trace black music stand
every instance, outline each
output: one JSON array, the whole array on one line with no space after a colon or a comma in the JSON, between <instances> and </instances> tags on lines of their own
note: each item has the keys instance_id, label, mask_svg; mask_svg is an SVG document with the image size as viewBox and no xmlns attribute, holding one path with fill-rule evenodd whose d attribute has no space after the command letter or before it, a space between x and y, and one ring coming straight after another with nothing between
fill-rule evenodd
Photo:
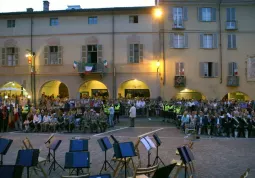
<instances>
[{"instance_id":1,"label":"black music stand","mask_svg":"<svg viewBox=\"0 0 255 178\"><path fill-rule=\"evenodd\" d=\"M165 166L164 162L162 160L159 156L159 146L161 146L161 142L162 143L160 139L157 134L153 134L153 137L156 142L156 146L157 152L156 150L156 155L153 165L158 164L158 160L159 161Z\"/></svg>"},{"instance_id":2,"label":"black music stand","mask_svg":"<svg viewBox=\"0 0 255 178\"><path fill-rule=\"evenodd\" d=\"M62 141L63 140L54 140L50 145L49 147L52 152L50 152L51 157L52 155L53 161L50 167L49 168L49 176L52 170L55 171L56 169L56 163L64 172L64 168L56 161L56 158L55 153Z\"/></svg>"},{"instance_id":3,"label":"black music stand","mask_svg":"<svg viewBox=\"0 0 255 178\"><path fill-rule=\"evenodd\" d=\"M118 144L120 142L112 135L110 135L111 138L114 142L114 144Z\"/></svg>"},{"instance_id":4,"label":"black music stand","mask_svg":"<svg viewBox=\"0 0 255 178\"><path fill-rule=\"evenodd\" d=\"M120 159L124 158L125 174L125 178L127 178L127 159L125 158L131 158L132 160L132 157L137 156L135 152L135 148L133 142L122 142L124 143L114 144L113 143L114 152L116 156L116 158L122 158Z\"/></svg>"},{"instance_id":5,"label":"black music stand","mask_svg":"<svg viewBox=\"0 0 255 178\"><path fill-rule=\"evenodd\" d=\"M19 165L27 168L27 178L29 178L29 168L32 167L37 166L38 162L39 153L39 149L28 149L24 150L20 150L18 151L18 155L16 161L16 165Z\"/></svg>"},{"instance_id":6,"label":"black music stand","mask_svg":"<svg viewBox=\"0 0 255 178\"><path fill-rule=\"evenodd\" d=\"M194 160L194 158L193 154L187 146L181 146L183 147L178 147L177 149L180 155L181 159L185 166L185 178L186 178L187 174L187 164L188 164Z\"/></svg>"},{"instance_id":7,"label":"black music stand","mask_svg":"<svg viewBox=\"0 0 255 178\"><path fill-rule=\"evenodd\" d=\"M157 170L154 174L152 178L169 178L169 176L176 165L176 163L172 164L168 165L169 166L162 167L158 169Z\"/></svg>"},{"instance_id":8,"label":"black music stand","mask_svg":"<svg viewBox=\"0 0 255 178\"><path fill-rule=\"evenodd\" d=\"M49 144L49 146L45 146L48 148L48 153L46 159L48 162L51 162L50 157L51 154L50 149L50 145L52 142L53 137L54 139L54 134L51 134L49 138L46 140L45 144ZM46 163L45 161L45 163L44 166Z\"/></svg>"},{"instance_id":9,"label":"black music stand","mask_svg":"<svg viewBox=\"0 0 255 178\"><path fill-rule=\"evenodd\" d=\"M109 139L107 138L109 137L103 137L105 138L101 138L97 140L100 146L101 150L105 152L105 156L104 165L103 163L102 167L100 171L100 173L101 175L103 168L106 172L107 170L107 165L113 170L114 170L110 163L107 161L107 150L111 149L112 148L112 144L111 144Z\"/></svg>"},{"instance_id":10,"label":"black music stand","mask_svg":"<svg viewBox=\"0 0 255 178\"><path fill-rule=\"evenodd\" d=\"M90 168L90 153L88 152L67 152L65 156L65 169L76 169L76 175L78 176L80 171L84 168Z\"/></svg>"},{"instance_id":11,"label":"black music stand","mask_svg":"<svg viewBox=\"0 0 255 178\"><path fill-rule=\"evenodd\" d=\"M87 177L90 178L111 178L111 175L109 174L101 174L99 175L94 175Z\"/></svg>"},{"instance_id":12,"label":"black music stand","mask_svg":"<svg viewBox=\"0 0 255 178\"><path fill-rule=\"evenodd\" d=\"M1 157L0 161L0 165L3 165L3 155L7 155L6 154L8 151L13 141L13 140L10 139L0 138L0 157Z\"/></svg>"},{"instance_id":13,"label":"black music stand","mask_svg":"<svg viewBox=\"0 0 255 178\"><path fill-rule=\"evenodd\" d=\"M72 139L71 141L70 139L69 152L77 152L88 151L88 139Z\"/></svg>"},{"instance_id":14,"label":"black music stand","mask_svg":"<svg viewBox=\"0 0 255 178\"><path fill-rule=\"evenodd\" d=\"M0 173L1 177L6 178L22 178L23 166L19 165L1 165L0 168Z\"/></svg>"},{"instance_id":15,"label":"black music stand","mask_svg":"<svg viewBox=\"0 0 255 178\"><path fill-rule=\"evenodd\" d=\"M147 136L145 137L143 137L139 140L142 142L148 153L148 163L147 167L150 167L151 166L150 162L150 158L151 152L150 152L153 148L157 148L156 147L152 140Z\"/></svg>"}]
</instances>

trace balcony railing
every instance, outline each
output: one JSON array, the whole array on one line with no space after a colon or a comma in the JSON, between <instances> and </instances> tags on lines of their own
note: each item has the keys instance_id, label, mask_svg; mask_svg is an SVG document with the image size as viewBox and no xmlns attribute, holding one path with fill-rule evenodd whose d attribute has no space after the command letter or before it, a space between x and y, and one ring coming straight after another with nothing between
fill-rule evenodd
<instances>
[{"instance_id":1,"label":"balcony railing","mask_svg":"<svg viewBox=\"0 0 255 178\"><path fill-rule=\"evenodd\" d=\"M174 86L177 87L185 87L186 85L186 77L184 76L175 76L174 79Z\"/></svg>"},{"instance_id":2,"label":"balcony railing","mask_svg":"<svg viewBox=\"0 0 255 178\"><path fill-rule=\"evenodd\" d=\"M184 29L184 22L182 18L177 18L173 20L173 23L172 28L175 29Z\"/></svg>"},{"instance_id":3,"label":"balcony railing","mask_svg":"<svg viewBox=\"0 0 255 178\"><path fill-rule=\"evenodd\" d=\"M92 63L78 62L77 69L78 67L78 72L81 73L89 72L90 73L96 73L103 74L105 72L105 68L103 64L104 63ZM86 67L88 67L88 66L92 67L92 69L88 71L87 69L86 71Z\"/></svg>"},{"instance_id":4,"label":"balcony railing","mask_svg":"<svg viewBox=\"0 0 255 178\"><path fill-rule=\"evenodd\" d=\"M231 87L235 87L239 86L239 76L228 76L227 79L227 86Z\"/></svg>"},{"instance_id":5,"label":"balcony railing","mask_svg":"<svg viewBox=\"0 0 255 178\"><path fill-rule=\"evenodd\" d=\"M228 21L227 20L225 29L228 30L237 30L237 22L235 21Z\"/></svg>"}]
</instances>

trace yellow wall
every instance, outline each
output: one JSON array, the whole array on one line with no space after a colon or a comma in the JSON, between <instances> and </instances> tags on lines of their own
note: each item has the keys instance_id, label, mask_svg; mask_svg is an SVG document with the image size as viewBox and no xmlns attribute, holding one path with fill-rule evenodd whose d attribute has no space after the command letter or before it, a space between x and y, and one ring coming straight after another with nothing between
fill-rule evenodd
<instances>
[{"instance_id":1,"label":"yellow wall","mask_svg":"<svg viewBox=\"0 0 255 178\"><path fill-rule=\"evenodd\" d=\"M94 80L86 82L79 88L79 91L80 93L85 92L89 92L89 96L91 96L92 92L92 89L107 89L107 87L101 82Z\"/></svg>"},{"instance_id":2,"label":"yellow wall","mask_svg":"<svg viewBox=\"0 0 255 178\"><path fill-rule=\"evenodd\" d=\"M118 94L121 94L122 97L126 96L125 95L125 89L149 89L149 88L144 82L137 80L129 80L131 81L127 81L121 84L121 85L118 89Z\"/></svg>"},{"instance_id":3,"label":"yellow wall","mask_svg":"<svg viewBox=\"0 0 255 178\"><path fill-rule=\"evenodd\" d=\"M55 98L59 93L59 85L62 83L59 81L52 81L50 82L49 82L43 85L42 89L41 90L41 95L43 92L47 95L51 95L53 94Z\"/></svg>"}]
</instances>

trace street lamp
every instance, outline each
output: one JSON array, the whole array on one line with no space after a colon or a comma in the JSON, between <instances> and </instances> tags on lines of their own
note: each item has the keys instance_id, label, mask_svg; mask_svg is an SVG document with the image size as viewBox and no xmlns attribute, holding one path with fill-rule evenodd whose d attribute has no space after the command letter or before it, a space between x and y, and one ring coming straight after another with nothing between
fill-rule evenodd
<instances>
[{"instance_id":1,"label":"street lamp","mask_svg":"<svg viewBox=\"0 0 255 178\"><path fill-rule=\"evenodd\" d=\"M8 96L6 94L4 98L7 99L8 99Z\"/></svg>"},{"instance_id":2,"label":"street lamp","mask_svg":"<svg viewBox=\"0 0 255 178\"><path fill-rule=\"evenodd\" d=\"M157 18L161 18L163 14L162 9L158 8L157 7L154 11L154 16Z\"/></svg>"},{"instance_id":3,"label":"street lamp","mask_svg":"<svg viewBox=\"0 0 255 178\"><path fill-rule=\"evenodd\" d=\"M31 65L31 89L32 95L34 106L36 106L36 85L35 81L36 83L35 76L36 78L35 73L35 54L32 50L28 50L27 48L27 52L26 57L28 60L28 64Z\"/></svg>"}]
</instances>

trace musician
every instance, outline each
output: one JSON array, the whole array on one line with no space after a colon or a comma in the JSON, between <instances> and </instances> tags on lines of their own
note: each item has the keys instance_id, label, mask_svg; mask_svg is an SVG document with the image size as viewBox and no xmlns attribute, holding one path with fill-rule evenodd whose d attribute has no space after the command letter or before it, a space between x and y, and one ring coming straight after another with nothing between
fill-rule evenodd
<instances>
[{"instance_id":1,"label":"musician","mask_svg":"<svg viewBox=\"0 0 255 178\"><path fill-rule=\"evenodd\" d=\"M251 121L252 128L251 135L252 136L254 136L255 134L255 115L253 115Z\"/></svg>"},{"instance_id":2,"label":"musician","mask_svg":"<svg viewBox=\"0 0 255 178\"><path fill-rule=\"evenodd\" d=\"M184 132L185 130L185 125L189 123L190 121L190 116L188 115L188 111L185 111L181 119L181 126Z\"/></svg>"},{"instance_id":3,"label":"musician","mask_svg":"<svg viewBox=\"0 0 255 178\"><path fill-rule=\"evenodd\" d=\"M41 124L41 131L43 132L47 132L49 127L50 121L51 119L50 112L49 112L45 114L43 118L43 120Z\"/></svg>"},{"instance_id":4,"label":"musician","mask_svg":"<svg viewBox=\"0 0 255 178\"><path fill-rule=\"evenodd\" d=\"M40 123L39 121L40 121L38 112L37 111L34 115L33 119L34 129L34 130L32 131L37 132L39 131L39 127Z\"/></svg>"},{"instance_id":5,"label":"musician","mask_svg":"<svg viewBox=\"0 0 255 178\"><path fill-rule=\"evenodd\" d=\"M215 134L216 136L220 136L221 132L222 124L222 119L217 112L216 112L214 116L214 120Z\"/></svg>"},{"instance_id":6,"label":"musician","mask_svg":"<svg viewBox=\"0 0 255 178\"><path fill-rule=\"evenodd\" d=\"M240 122L239 113L238 112L234 112L233 114L232 121L232 133L234 136L235 137L236 137L240 134L238 134L240 130L239 127L240 127L240 123L239 120Z\"/></svg>"},{"instance_id":7,"label":"musician","mask_svg":"<svg viewBox=\"0 0 255 178\"><path fill-rule=\"evenodd\" d=\"M116 102L114 106L114 120L115 124L119 123L120 109L120 103L118 102Z\"/></svg>"},{"instance_id":8,"label":"musician","mask_svg":"<svg viewBox=\"0 0 255 178\"><path fill-rule=\"evenodd\" d=\"M245 136L245 129L249 128L248 127L248 123L246 119L247 115L245 113L241 113L240 111L239 118L238 117L239 120L239 124L240 122L239 129L239 137L241 137L241 134L244 138Z\"/></svg>"},{"instance_id":9,"label":"musician","mask_svg":"<svg viewBox=\"0 0 255 178\"><path fill-rule=\"evenodd\" d=\"M204 133L205 129L206 124L207 126L207 121L205 117L203 112L201 111L200 110L198 117L197 116L196 127L199 135Z\"/></svg>"},{"instance_id":10,"label":"musician","mask_svg":"<svg viewBox=\"0 0 255 178\"><path fill-rule=\"evenodd\" d=\"M165 122L165 119L168 118L168 111L170 107L166 101L163 105L163 118L164 116L163 122Z\"/></svg>"},{"instance_id":11,"label":"musician","mask_svg":"<svg viewBox=\"0 0 255 178\"><path fill-rule=\"evenodd\" d=\"M57 122L56 112L55 114L54 112L51 116L51 119L49 125L50 130L53 130L51 131L56 132Z\"/></svg>"}]
</instances>

